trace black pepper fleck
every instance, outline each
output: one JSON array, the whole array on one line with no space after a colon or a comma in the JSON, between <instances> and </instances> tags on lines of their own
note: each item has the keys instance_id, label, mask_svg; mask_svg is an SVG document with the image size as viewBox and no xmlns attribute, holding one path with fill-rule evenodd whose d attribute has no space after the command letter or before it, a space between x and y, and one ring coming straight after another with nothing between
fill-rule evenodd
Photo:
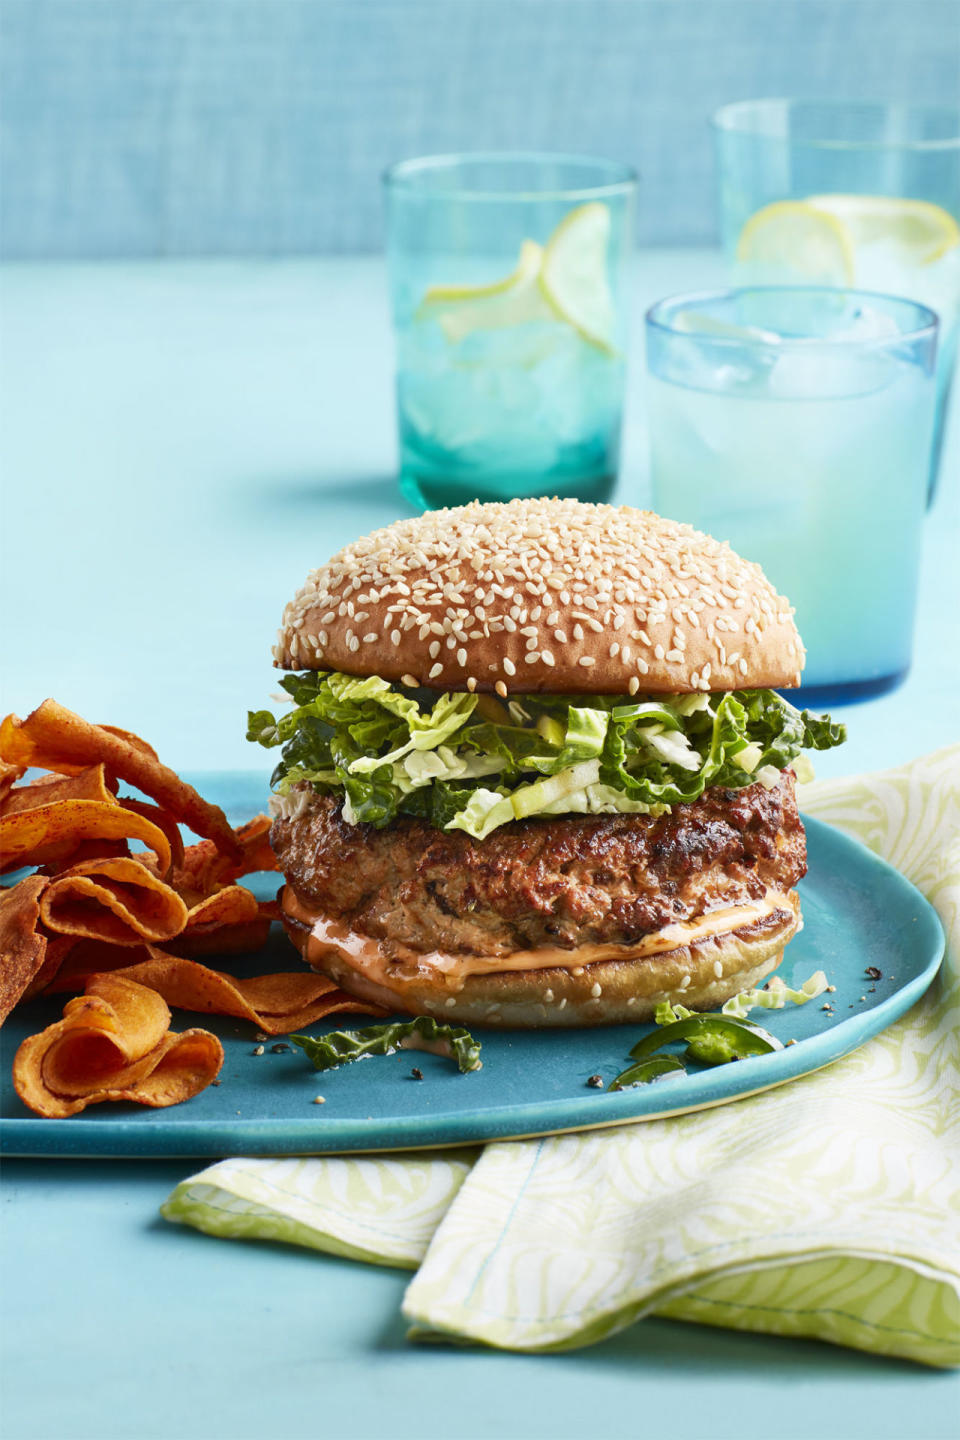
<instances>
[{"instance_id":1,"label":"black pepper fleck","mask_svg":"<svg viewBox=\"0 0 960 1440\"><path fill-rule=\"evenodd\" d=\"M865 968L865 975L873 981L881 980L882 976L882 971L877 967L872 965Z\"/></svg>"},{"instance_id":2,"label":"black pepper fleck","mask_svg":"<svg viewBox=\"0 0 960 1440\"><path fill-rule=\"evenodd\" d=\"M282 1042L271 1045L271 1053L278 1053L289 1052L292 1050L292 1046L284 1042Z\"/></svg>"},{"instance_id":3,"label":"black pepper fleck","mask_svg":"<svg viewBox=\"0 0 960 1440\"><path fill-rule=\"evenodd\" d=\"M422 1070L418 1067L413 1067L411 1071L411 1077L418 1081L422 1081L424 1078Z\"/></svg>"},{"instance_id":4,"label":"black pepper fleck","mask_svg":"<svg viewBox=\"0 0 960 1440\"><path fill-rule=\"evenodd\" d=\"M604 1083L602 1077L598 1074L594 1074L588 1078L587 1085L593 1088L603 1088Z\"/></svg>"}]
</instances>

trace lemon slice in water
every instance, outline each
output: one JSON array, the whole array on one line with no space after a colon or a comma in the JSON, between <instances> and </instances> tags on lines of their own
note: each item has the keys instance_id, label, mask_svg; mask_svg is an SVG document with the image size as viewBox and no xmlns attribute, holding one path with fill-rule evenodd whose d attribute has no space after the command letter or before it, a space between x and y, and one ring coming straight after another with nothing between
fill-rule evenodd
<instances>
[{"instance_id":1,"label":"lemon slice in water","mask_svg":"<svg viewBox=\"0 0 960 1440\"><path fill-rule=\"evenodd\" d=\"M835 215L807 200L775 202L756 212L745 224L739 238L736 255L737 262L751 266L763 278L777 279L784 274L802 275L805 280L830 286L846 286L854 284L855 266L854 245L846 225Z\"/></svg>"},{"instance_id":2,"label":"lemon slice in water","mask_svg":"<svg viewBox=\"0 0 960 1440\"><path fill-rule=\"evenodd\" d=\"M607 253L611 223L610 208L599 202L591 202L568 212L545 244L540 274L540 288L556 316L572 325L587 341L612 351L614 331L614 307L607 274Z\"/></svg>"},{"instance_id":3,"label":"lemon slice in water","mask_svg":"<svg viewBox=\"0 0 960 1440\"><path fill-rule=\"evenodd\" d=\"M807 203L823 214L831 216L843 225L855 250L880 245L896 249L909 264L931 264L960 244L960 227L954 217L939 206L930 202L893 197L837 194L811 196Z\"/></svg>"},{"instance_id":4,"label":"lemon slice in water","mask_svg":"<svg viewBox=\"0 0 960 1440\"><path fill-rule=\"evenodd\" d=\"M538 283L544 248L530 239L523 241L515 270L503 279L484 286L434 285L427 290L417 312L420 319L436 319L448 341L456 344L474 331L500 329L552 317L552 313L546 304Z\"/></svg>"}]
</instances>

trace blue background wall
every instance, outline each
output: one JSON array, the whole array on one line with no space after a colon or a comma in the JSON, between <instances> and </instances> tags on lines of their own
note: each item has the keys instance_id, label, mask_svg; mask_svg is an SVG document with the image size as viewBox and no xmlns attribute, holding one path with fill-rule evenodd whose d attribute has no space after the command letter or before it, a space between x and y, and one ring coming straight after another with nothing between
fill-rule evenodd
<instances>
[{"instance_id":1,"label":"blue background wall","mask_svg":"<svg viewBox=\"0 0 960 1440\"><path fill-rule=\"evenodd\" d=\"M636 163L642 175L638 238L645 243L704 242L714 235L712 163L707 117L722 102L762 94L955 101L960 90L960 0L0 0L2 75L0 248L7 257L140 256L171 254L275 254L376 249L381 236L378 172L395 157L456 148L548 148L604 153Z\"/></svg>"}]
</instances>

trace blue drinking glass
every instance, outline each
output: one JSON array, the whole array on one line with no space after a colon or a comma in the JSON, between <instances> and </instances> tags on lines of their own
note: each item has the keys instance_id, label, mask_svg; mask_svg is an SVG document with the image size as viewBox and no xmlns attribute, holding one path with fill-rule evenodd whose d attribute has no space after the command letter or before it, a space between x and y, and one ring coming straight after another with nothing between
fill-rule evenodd
<instances>
[{"instance_id":1,"label":"blue drinking glass","mask_svg":"<svg viewBox=\"0 0 960 1440\"><path fill-rule=\"evenodd\" d=\"M761 566L775 587L792 602L808 656L798 703L819 707L880 695L902 682L910 665L917 580L934 417L937 317L930 309L910 301L855 291L770 287L681 296L659 302L647 314L648 397L654 506L660 513L703 529Z\"/></svg>"},{"instance_id":2,"label":"blue drinking glass","mask_svg":"<svg viewBox=\"0 0 960 1440\"><path fill-rule=\"evenodd\" d=\"M414 503L424 508L537 494L600 500L610 497L619 465L626 345L625 271L631 240L635 177L629 168L611 160L534 153L449 155L404 161L385 172L388 263L397 348L397 392L401 488Z\"/></svg>"},{"instance_id":3,"label":"blue drinking glass","mask_svg":"<svg viewBox=\"0 0 960 1440\"><path fill-rule=\"evenodd\" d=\"M929 483L930 500L936 487L945 418L960 329L960 107L764 99L727 104L714 115L721 229L734 285L835 285L908 297L937 311L940 324L936 422Z\"/></svg>"}]
</instances>

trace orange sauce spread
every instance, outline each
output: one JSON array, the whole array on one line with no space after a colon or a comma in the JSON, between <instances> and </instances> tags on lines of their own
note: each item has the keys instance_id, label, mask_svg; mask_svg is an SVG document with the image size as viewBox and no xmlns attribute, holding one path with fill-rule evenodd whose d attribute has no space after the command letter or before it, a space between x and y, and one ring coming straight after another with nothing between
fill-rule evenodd
<instances>
[{"instance_id":1,"label":"orange sauce spread","mask_svg":"<svg viewBox=\"0 0 960 1440\"><path fill-rule=\"evenodd\" d=\"M306 907L288 884L282 895L283 910L311 928L303 956L311 966L321 966L325 957L335 953L371 980L386 985L434 972L461 983L469 975L556 967L570 969L612 959L636 959L669 951L707 937L739 929L780 910L794 916L797 906L793 896L769 888L761 900L713 911L693 920L672 923L632 945L588 944L571 949L544 947L501 955L457 954L439 951L421 952L397 947L396 959L385 954L380 942Z\"/></svg>"}]
</instances>

